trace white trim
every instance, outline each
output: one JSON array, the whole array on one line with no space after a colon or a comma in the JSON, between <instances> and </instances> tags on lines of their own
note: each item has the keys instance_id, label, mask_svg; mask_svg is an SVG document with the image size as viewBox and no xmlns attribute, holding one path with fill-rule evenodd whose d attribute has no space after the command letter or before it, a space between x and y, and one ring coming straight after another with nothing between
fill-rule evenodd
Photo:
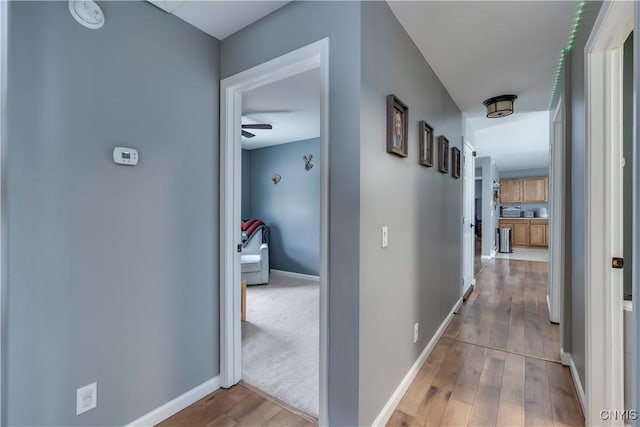
<instances>
[{"instance_id":1,"label":"white trim","mask_svg":"<svg viewBox=\"0 0 640 427\"><path fill-rule=\"evenodd\" d=\"M275 269L271 269L270 271L272 275L273 274L285 277L297 278L298 279L318 281L320 280L320 276L315 275L311 275L299 273L280 270Z\"/></svg>"},{"instance_id":2,"label":"white trim","mask_svg":"<svg viewBox=\"0 0 640 427\"><path fill-rule=\"evenodd\" d=\"M568 367L571 363L571 358L572 360L571 354L569 353L564 352L564 350L561 346L560 351L560 358L561 364Z\"/></svg>"},{"instance_id":3,"label":"white trim","mask_svg":"<svg viewBox=\"0 0 640 427\"><path fill-rule=\"evenodd\" d=\"M624 367L622 270L611 269L611 257L622 255L622 134L621 130L622 106L622 47L626 38L633 29L634 2L613 1L603 3L585 49L586 78L585 83L587 160L586 181L587 185L586 234L586 328L585 332L586 352L585 388L586 400L585 420L587 425L597 425L601 423L600 410L604 408L624 409ZM610 420L608 425L623 426L622 420Z\"/></svg>"},{"instance_id":4,"label":"white trim","mask_svg":"<svg viewBox=\"0 0 640 427\"><path fill-rule=\"evenodd\" d=\"M492 249L491 254L487 256L488 255L483 255L482 254L481 259L488 260L495 258L497 254L497 250L496 249Z\"/></svg>"},{"instance_id":5,"label":"white trim","mask_svg":"<svg viewBox=\"0 0 640 427\"><path fill-rule=\"evenodd\" d=\"M551 126L552 137L550 178L551 194L550 206L551 210L551 216L549 221L550 229L550 247L549 286L547 298L550 321L554 323L561 323L563 310L564 270L565 266L564 257L565 207L565 150L566 144L565 139L564 98L560 96ZM562 346L564 337L561 327L560 334L560 345Z\"/></svg>"},{"instance_id":6,"label":"white trim","mask_svg":"<svg viewBox=\"0 0 640 427\"><path fill-rule=\"evenodd\" d=\"M459 308L462 304L462 297L454 305L450 312L439 327L423 351L407 373L396 389L373 422L371 426L385 426L391 417L395 409L433 350L440 339Z\"/></svg>"},{"instance_id":7,"label":"white trim","mask_svg":"<svg viewBox=\"0 0 640 427\"><path fill-rule=\"evenodd\" d=\"M154 426L172 416L201 399L211 393L220 388L220 384L219 377L214 377L170 401L129 423L124 427L145 426Z\"/></svg>"},{"instance_id":8,"label":"white trim","mask_svg":"<svg viewBox=\"0 0 640 427\"><path fill-rule=\"evenodd\" d=\"M328 211L329 137L329 38L319 41L227 78L221 80L220 155L220 348L220 372L221 386L228 387L240 381L241 377L240 266L236 245L240 242L240 229L241 155L241 115L242 93L313 69L320 69L320 186L320 288L319 421L320 427L328 424L328 379L327 375L328 343L328 236L329 232Z\"/></svg>"},{"instance_id":9,"label":"white trim","mask_svg":"<svg viewBox=\"0 0 640 427\"><path fill-rule=\"evenodd\" d=\"M584 389L579 377L573 356L569 353L561 353L561 357L564 354L566 359L568 363L562 363L566 366L569 366L574 385L577 391L578 399L582 411L586 418L586 398ZM600 422L592 425L598 425L602 422L599 418Z\"/></svg>"}]
</instances>

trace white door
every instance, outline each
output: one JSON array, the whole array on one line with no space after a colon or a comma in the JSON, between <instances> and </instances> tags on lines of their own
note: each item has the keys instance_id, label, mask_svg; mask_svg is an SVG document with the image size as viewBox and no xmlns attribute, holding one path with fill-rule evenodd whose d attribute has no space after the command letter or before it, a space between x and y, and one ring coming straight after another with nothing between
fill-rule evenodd
<instances>
[{"instance_id":1,"label":"white door","mask_svg":"<svg viewBox=\"0 0 640 427\"><path fill-rule=\"evenodd\" d=\"M474 211L475 191L475 166L473 152L473 147L466 141L463 146L463 279L462 294L465 295L471 285L475 283L474 276L475 238L475 215Z\"/></svg>"}]
</instances>

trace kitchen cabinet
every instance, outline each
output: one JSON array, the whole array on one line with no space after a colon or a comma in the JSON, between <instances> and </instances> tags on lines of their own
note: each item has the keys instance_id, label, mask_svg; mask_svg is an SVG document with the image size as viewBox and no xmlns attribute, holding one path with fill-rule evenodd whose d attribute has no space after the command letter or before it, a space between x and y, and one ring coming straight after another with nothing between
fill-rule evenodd
<instances>
[{"instance_id":1,"label":"kitchen cabinet","mask_svg":"<svg viewBox=\"0 0 640 427\"><path fill-rule=\"evenodd\" d=\"M521 203L522 199L522 179L502 179L500 185L500 203Z\"/></svg>"},{"instance_id":2,"label":"kitchen cabinet","mask_svg":"<svg viewBox=\"0 0 640 427\"><path fill-rule=\"evenodd\" d=\"M548 247L548 220L531 220L529 227L530 246L544 247Z\"/></svg>"},{"instance_id":3,"label":"kitchen cabinet","mask_svg":"<svg viewBox=\"0 0 640 427\"><path fill-rule=\"evenodd\" d=\"M523 178L523 203L548 203L548 177L531 177L529 178Z\"/></svg>"},{"instance_id":4,"label":"kitchen cabinet","mask_svg":"<svg viewBox=\"0 0 640 427\"><path fill-rule=\"evenodd\" d=\"M507 179L502 179L500 185L500 201L502 204L513 203L548 203L548 192L549 182L548 177L527 177L529 178Z\"/></svg>"},{"instance_id":5,"label":"kitchen cabinet","mask_svg":"<svg viewBox=\"0 0 640 427\"><path fill-rule=\"evenodd\" d=\"M530 224L523 222L515 222L512 227L512 242L513 246L529 246L530 236Z\"/></svg>"},{"instance_id":6,"label":"kitchen cabinet","mask_svg":"<svg viewBox=\"0 0 640 427\"><path fill-rule=\"evenodd\" d=\"M512 219L499 219L499 227L512 229L511 233L512 245L515 247L548 247L548 219L533 219L516 218Z\"/></svg>"}]
</instances>

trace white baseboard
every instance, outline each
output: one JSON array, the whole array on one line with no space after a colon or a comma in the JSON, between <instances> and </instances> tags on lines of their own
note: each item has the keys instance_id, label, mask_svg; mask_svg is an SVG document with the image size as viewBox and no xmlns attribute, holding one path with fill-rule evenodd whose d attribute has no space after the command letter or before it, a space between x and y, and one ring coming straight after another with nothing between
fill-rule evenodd
<instances>
[{"instance_id":1,"label":"white baseboard","mask_svg":"<svg viewBox=\"0 0 640 427\"><path fill-rule=\"evenodd\" d=\"M560 348L560 355L561 365L569 367L571 364L571 355L568 353L564 352L563 348Z\"/></svg>"},{"instance_id":2,"label":"white baseboard","mask_svg":"<svg viewBox=\"0 0 640 427\"><path fill-rule=\"evenodd\" d=\"M489 260L493 258L493 256L489 256L483 255L482 254L481 259L485 260Z\"/></svg>"},{"instance_id":3,"label":"white baseboard","mask_svg":"<svg viewBox=\"0 0 640 427\"><path fill-rule=\"evenodd\" d=\"M286 277L290 277L295 278L309 280L319 281L319 276L314 275L310 275L298 273L279 270L274 269L270 269L271 274L274 274Z\"/></svg>"},{"instance_id":4,"label":"white baseboard","mask_svg":"<svg viewBox=\"0 0 640 427\"><path fill-rule=\"evenodd\" d=\"M142 416L128 424L124 427L150 426L154 426L175 414L221 387L219 377L215 377L201 384L172 400Z\"/></svg>"},{"instance_id":5,"label":"white baseboard","mask_svg":"<svg viewBox=\"0 0 640 427\"><path fill-rule=\"evenodd\" d=\"M450 312L439 327L421 354L410 369L372 424L374 427L386 425L400 401L433 350L458 309L463 302L461 297L454 305Z\"/></svg>"},{"instance_id":6,"label":"white baseboard","mask_svg":"<svg viewBox=\"0 0 640 427\"><path fill-rule=\"evenodd\" d=\"M571 374L575 387L578 393L578 400L584 416L586 414L586 399L584 389L579 377L576 366L575 367L575 362L571 354L567 353L561 352L561 360L564 354L565 360L568 356Z\"/></svg>"},{"instance_id":7,"label":"white baseboard","mask_svg":"<svg viewBox=\"0 0 640 427\"><path fill-rule=\"evenodd\" d=\"M493 249L491 253L491 258L495 258L497 254L497 250L495 249Z\"/></svg>"}]
</instances>

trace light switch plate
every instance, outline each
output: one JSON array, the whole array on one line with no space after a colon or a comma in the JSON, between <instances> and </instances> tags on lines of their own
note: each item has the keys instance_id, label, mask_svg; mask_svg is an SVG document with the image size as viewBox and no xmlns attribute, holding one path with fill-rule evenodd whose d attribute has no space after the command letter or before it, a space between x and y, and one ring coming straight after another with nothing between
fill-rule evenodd
<instances>
[{"instance_id":1,"label":"light switch plate","mask_svg":"<svg viewBox=\"0 0 640 427\"><path fill-rule=\"evenodd\" d=\"M97 383L95 382L88 385L77 389L76 415L79 415L97 407Z\"/></svg>"},{"instance_id":2,"label":"light switch plate","mask_svg":"<svg viewBox=\"0 0 640 427\"><path fill-rule=\"evenodd\" d=\"M384 248L388 247L388 226L383 226L382 229L382 248Z\"/></svg>"}]
</instances>

